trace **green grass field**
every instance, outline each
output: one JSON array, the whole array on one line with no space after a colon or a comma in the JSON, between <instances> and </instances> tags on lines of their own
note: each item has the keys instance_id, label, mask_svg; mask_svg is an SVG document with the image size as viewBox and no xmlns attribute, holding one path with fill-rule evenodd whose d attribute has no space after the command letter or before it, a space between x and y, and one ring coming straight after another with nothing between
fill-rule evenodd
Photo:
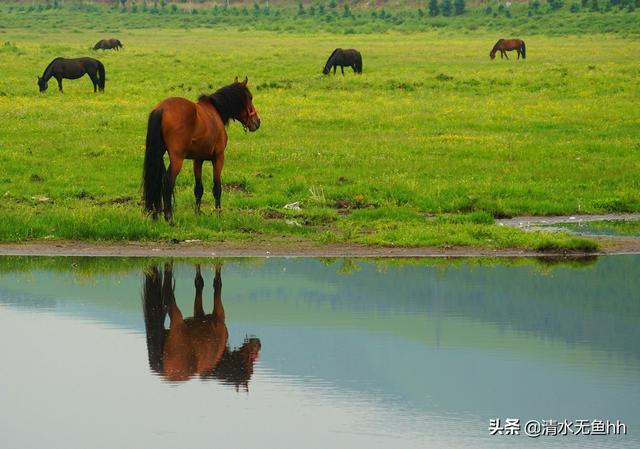
<instances>
[{"instance_id":1,"label":"green grass field","mask_svg":"<svg viewBox=\"0 0 640 449\"><path fill-rule=\"evenodd\" d=\"M321 241L386 245L468 245L501 248L560 249L595 249L590 241L561 234L526 233L493 225L494 216L640 211L640 39L609 34L554 36L520 35L527 43L527 61L489 61L488 54L499 33L486 30L460 31L450 28L425 31L343 34L291 32L284 34L271 31L215 26L180 29L165 23L161 29L117 26L116 19L94 28L69 30L75 13L66 11L55 28L37 31L57 17L52 13L28 27L24 17L17 15L12 27L0 28L0 217L0 240L56 239L117 240L199 239L208 240L265 240L286 237ZM175 227L145 218L139 203L147 114L158 101L169 96L197 97L231 82L236 75L248 77L263 124L258 132L245 134L238 123L231 123L223 179L222 214L213 213L211 164L205 165L203 215L194 215L192 164L186 163L177 181ZM99 39L113 35L124 41L125 51L94 53L107 66L106 92L93 95L90 79L64 80L65 93L60 95L52 79L47 93L39 94L35 80L54 57L92 55L88 49ZM330 52L337 46L358 48L363 53L364 75L322 76L320 72ZM300 201L301 211L283 210L284 204Z\"/></svg>"}]
</instances>

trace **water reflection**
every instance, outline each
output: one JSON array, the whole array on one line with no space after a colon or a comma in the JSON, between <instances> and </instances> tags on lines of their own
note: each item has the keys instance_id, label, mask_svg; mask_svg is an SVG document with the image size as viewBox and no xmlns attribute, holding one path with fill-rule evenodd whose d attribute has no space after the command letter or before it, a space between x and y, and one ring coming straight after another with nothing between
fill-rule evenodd
<instances>
[{"instance_id":1,"label":"water reflection","mask_svg":"<svg viewBox=\"0 0 640 449\"><path fill-rule=\"evenodd\" d=\"M222 260L66 259L0 259L0 339L1 343L0 406L0 446L14 449L50 447L110 449L127 441L131 447L161 449L197 445L215 435L217 443L240 449L262 447L322 449L327 447L379 449L560 447L565 448L639 448L640 404L640 256L620 256L586 260L474 259L454 260L254 259ZM629 436L540 438L489 436L488 425L492 419L620 419L629 427ZM247 333L258 335L265 344L262 348L257 339L243 341ZM69 442L67 427L73 426L76 440ZM250 421L252 432L237 431ZM251 395L235 393L250 386Z\"/></svg>"},{"instance_id":2,"label":"water reflection","mask_svg":"<svg viewBox=\"0 0 640 449\"><path fill-rule=\"evenodd\" d=\"M175 282L172 263L165 263L162 273L158 265L151 266L144 272L143 305L150 369L167 381L182 382L197 376L203 379L216 379L222 382L248 391L248 384L253 372L253 367L261 348L260 340L255 337L247 337L240 348L230 351L228 344L228 331L225 321L225 312L222 300L221 266L215 266L213 305L212 313L205 314L203 300L204 281L200 264L196 265L194 280L195 294L192 318L185 318L177 304L175 294ZM168 315L170 322L169 329L165 329L165 320Z\"/></svg>"}]
</instances>

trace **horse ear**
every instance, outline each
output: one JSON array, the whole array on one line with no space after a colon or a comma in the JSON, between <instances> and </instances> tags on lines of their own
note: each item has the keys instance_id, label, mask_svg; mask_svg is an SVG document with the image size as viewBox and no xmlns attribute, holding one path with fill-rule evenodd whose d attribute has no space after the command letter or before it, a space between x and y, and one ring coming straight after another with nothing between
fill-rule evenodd
<instances>
[{"instance_id":1,"label":"horse ear","mask_svg":"<svg viewBox=\"0 0 640 449\"><path fill-rule=\"evenodd\" d=\"M242 81L243 86L245 86L246 87L248 82L248 78L246 75L245 78L243 82Z\"/></svg>"},{"instance_id":2,"label":"horse ear","mask_svg":"<svg viewBox=\"0 0 640 449\"><path fill-rule=\"evenodd\" d=\"M237 83L238 81L238 77L236 76L234 80L234 83Z\"/></svg>"}]
</instances>

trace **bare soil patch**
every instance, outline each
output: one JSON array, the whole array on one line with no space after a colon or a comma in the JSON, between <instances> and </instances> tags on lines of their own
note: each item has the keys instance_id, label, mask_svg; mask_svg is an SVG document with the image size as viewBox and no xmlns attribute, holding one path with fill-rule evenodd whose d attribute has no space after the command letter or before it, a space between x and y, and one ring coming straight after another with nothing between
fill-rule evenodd
<instances>
[{"instance_id":1,"label":"bare soil patch","mask_svg":"<svg viewBox=\"0 0 640 449\"><path fill-rule=\"evenodd\" d=\"M400 258L411 257L543 257L547 258L568 257L578 257L619 254L640 254L640 239L636 238L620 237L594 238L601 245L602 251L595 253L571 252L542 252L517 249L493 249L466 247L385 247L348 244L333 244L323 245L315 242L285 238L273 241L255 242L210 242L188 241L162 242L120 242L114 243L67 241L42 241L15 243L0 243L0 255L27 256L59 256L146 257L160 256L173 257L373 257L377 258L386 257Z\"/></svg>"}]
</instances>

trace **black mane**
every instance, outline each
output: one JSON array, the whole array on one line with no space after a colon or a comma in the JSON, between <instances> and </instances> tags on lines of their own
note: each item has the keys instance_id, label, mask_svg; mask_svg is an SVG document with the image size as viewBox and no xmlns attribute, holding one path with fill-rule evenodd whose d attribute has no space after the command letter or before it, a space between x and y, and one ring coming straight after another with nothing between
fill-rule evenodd
<instances>
[{"instance_id":1,"label":"black mane","mask_svg":"<svg viewBox=\"0 0 640 449\"><path fill-rule=\"evenodd\" d=\"M55 62L59 60L64 59L63 57L56 57L51 61L45 69L43 73L43 77L45 77L47 73L47 72L52 66Z\"/></svg>"},{"instance_id":2,"label":"black mane","mask_svg":"<svg viewBox=\"0 0 640 449\"><path fill-rule=\"evenodd\" d=\"M227 86L221 88L211 95L201 95L197 101L208 101L213 105L220 115L224 124L227 125L230 119L238 119L241 111L246 107L247 97L246 89L240 82L235 82Z\"/></svg>"}]
</instances>

